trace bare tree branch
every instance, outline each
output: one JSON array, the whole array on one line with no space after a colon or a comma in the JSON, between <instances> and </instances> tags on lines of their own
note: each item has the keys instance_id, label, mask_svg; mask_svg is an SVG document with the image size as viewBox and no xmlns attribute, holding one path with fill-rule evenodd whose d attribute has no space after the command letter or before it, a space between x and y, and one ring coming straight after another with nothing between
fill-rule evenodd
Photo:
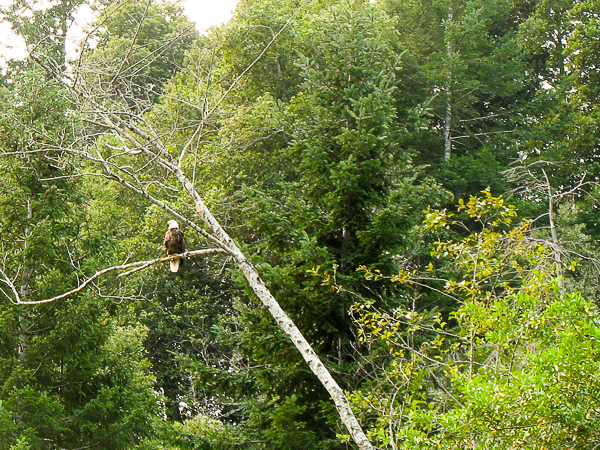
<instances>
[{"instance_id":1,"label":"bare tree branch","mask_svg":"<svg viewBox=\"0 0 600 450\"><path fill-rule=\"evenodd\" d=\"M23 305L35 305L49 303L68 297L82 290L91 283L103 275L110 272L134 268L134 269L119 275L119 277L127 276L155 264L168 261L172 259L181 258L217 253L224 253L224 249L204 249L186 252L181 254L167 256L147 261L141 261L108 267L97 272L74 289L54 297L42 300L32 301L23 301L17 300L16 304ZM5 280L0 280L5 282Z\"/></svg>"},{"instance_id":2,"label":"bare tree branch","mask_svg":"<svg viewBox=\"0 0 600 450\"><path fill-rule=\"evenodd\" d=\"M123 99L120 106L111 101L103 105L106 92L96 97L92 89L70 82L55 68L49 65L33 51L30 57L67 89L79 105L82 114L90 124L107 124L99 127L118 140L122 146L121 151L126 152L138 165L137 169L142 170L149 166L159 168L177 179L182 189L192 201L195 209L210 231L206 231L150 193L115 173L114 167L139 184L135 175L136 169L115 164L101 155L98 149L94 155L84 155L102 166L106 176L178 218L219 247L213 251L227 252L235 262L255 294L296 347L310 368L330 394L340 416L353 439L361 450L373 450L372 446L357 420L343 391L296 325L281 307L268 288L251 262L212 214L194 183L195 177L186 175L182 162L193 141L203 133L206 121L223 103L239 82L261 59L302 8L298 8L249 66L234 80L226 91L204 116L192 135L182 147L177 162L160 136L140 111L145 109L133 95L126 98L122 92L117 92L113 99ZM54 298L35 302L21 302L21 304L37 304L55 301L80 291L97 278L110 271L131 269L125 275L139 270L154 262L142 261L108 268L101 270L72 290ZM156 262L170 259L160 258Z\"/></svg>"},{"instance_id":3,"label":"bare tree branch","mask_svg":"<svg viewBox=\"0 0 600 450\"><path fill-rule=\"evenodd\" d=\"M8 286L13 295L14 301L11 297L7 292L0 288L0 291L13 303L18 304L20 300L20 296L18 291L15 285L5 273L1 268L0 273L3 278L0 278L0 282L2 282Z\"/></svg>"}]
</instances>

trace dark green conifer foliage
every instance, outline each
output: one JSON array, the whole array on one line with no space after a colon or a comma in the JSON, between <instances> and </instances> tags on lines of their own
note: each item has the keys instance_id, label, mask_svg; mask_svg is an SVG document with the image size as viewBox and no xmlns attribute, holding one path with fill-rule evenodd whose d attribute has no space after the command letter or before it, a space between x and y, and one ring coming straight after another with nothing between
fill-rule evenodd
<instances>
[{"instance_id":1,"label":"dark green conifer foliage","mask_svg":"<svg viewBox=\"0 0 600 450\"><path fill-rule=\"evenodd\" d=\"M240 205L229 213L236 234L255 252L254 258L279 301L331 367L335 368L341 382L348 387L361 381L350 374L357 357L356 340L347 308L356 300L346 294L340 295L320 285L322 281L308 272L318 267L339 278L347 289L362 290L356 268L363 263L392 268L392 255L408 243L404 239L412 225L419 222L423 205L440 195L434 183L429 187L422 186L417 171L411 166L411 155L399 143L404 127L397 114L399 84L396 75L403 65L395 47L394 28L379 7L359 1L323 6L298 14L289 32L299 52L277 58L294 59L298 84L282 95L279 84L258 84L263 67L236 92L234 104L226 106L234 112L221 129L222 142L229 143L228 158L220 158L206 176L209 184L232 186L231 193ZM305 368L295 350L261 309L240 306L242 329L237 333L242 354L261 368L252 375L254 392L240 401L245 405L248 431L267 441L266 448L338 448L334 425L324 426L329 415L326 393ZM247 14L241 10L229 27L250 26L236 21ZM274 89L257 97L256 92L261 89Z\"/></svg>"},{"instance_id":2,"label":"dark green conifer foliage","mask_svg":"<svg viewBox=\"0 0 600 450\"><path fill-rule=\"evenodd\" d=\"M243 89L235 92L247 101L253 101L267 92L277 99L288 99L297 92L301 81L295 64L299 42L297 34L298 25L312 7L296 0L270 0L248 1L240 0L234 18L228 23L214 31L213 39L219 39L219 60L225 70L223 81L229 81L245 71L282 28L285 28L262 57L248 72L242 81ZM318 9L317 5L312 8Z\"/></svg>"},{"instance_id":3,"label":"dark green conifer foliage","mask_svg":"<svg viewBox=\"0 0 600 450\"><path fill-rule=\"evenodd\" d=\"M79 272L85 257L84 245L88 205L81 177L71 177L76 159L69 156L58 147L73 145L78 124L75 115L67 113L72 105L66 92L37 69L30 68L22 73L15 73L0 94L3 114L0 120L0 166L2 170L0 197L1 273L1 299L0 414L5 425L0 429L0 449L11 449L14 444L26 449L73 448L90 445L114 449L135 448L141 438L152 432L147 423L157 407L156 394L151 391L152 378L142 357L143 328L111 316L107 303L88 295L77 295L65 300L39 305L17 305L17 300L28 302L49 298L67 291L77 284ZM87 263L86 269L96 270Z\"/></svg>"},{"instance_id":4,"label":"dark green conifer foliage","mask_svg":"<svg viewBox=\"0 0 600 450\"><path fill-rule=\"evenodd\" d=\"M524 109L535 91L538 81L530 74L528 79L522 48L517 43L517 27L523 19L523 5L508 1L419 0L401 1L387 0L383 5L395 21L399 40L407 50L407 60L412 61L418 75L413 90L420 95L413 107L425 113L430 120L429 128L415 130L405 139L417 152L415 161L431 164L434 176L458 197L476 192L490 186L496 191L503 191L508 188L500 173L514 153L510 147L512 136L528 115Z\"/></svg>"},{"instance_id":5,"label":"dark green conifer foliage","mask_svg":"<svg viewBox=\"0 0 600 450\"><path fill-rule=\"evenodd\" d=\"M423 248L426 237L417 229L427 206L448 201L441 184L461 198L491 185L494 195L515 186L524 217L536 217L531 246L559 266L552 252L562 251L566 291L580 287L597 296L596 243L589 235L599 235L598 197L598 1L530 0L332 1L242 0L232 22L199 39L177 5L149 0L104 3L96 42L73 67L72 79L125 121L135 118L162 139L171 157L179 159L220 219L246 250L270 288L346 390L353 390L365 424L375 409L385 411L372 430L383 447L389 441L387 393L403 415L396 430L412 432L406 417L433 443L439 414L422 403L425 392L438 394L447 376L425 352L424 371L398 391L414 361L412 351L394 353L375 341L361 342L350 309L370 297L382 320L372 332L378 340L415 335L409 315L428 318L430 309L456 310L456 297L443 296L445 289L462 289L469 284L456 261L437 262ZM150 156L123 150L117 136L95 137L108 124L79 122L79 112L67 92L26 62L12 65L0 93L0 440L0 450L65 448L134 449L340 449L338 418L329 397L269 315L255 303L245 281L219 256L186 260L182 271L175 276L158 264L123 279L107 275L90 289L49 305L25 306L13 302L46 298L69 290L95 271L125 261L160 256L167 215L124 188L73 175L97 171L76 155L80 145L91 144L139 185L192 219L196 213L180 190ZM21 0L2 12L54 70L65 70L64 35L81 0L55 1L50 8L23 15L18 8L31 10L32 2ZM469 336L484 365L502 353L512 372L513 338L473 332ZM507 258L507 271L494 280L483 272L478 252L473 261L491 293L519 285L517 258ZM474 232L453 222L440 239L472 243L487 223L470 220ZM465 385L488 412L495 380L473 377ZM547 294L552 300L575 299L565 311L595 320L594 310L574 296ZM550 247L535 245L552 234L544 229L551 204L559 235ZM383 360L402 383L389 387L380 375ZM184 229L190 250L207 244L191 230ZM517 156L521 165L508 182L501 174ZM516 312L512 298L491 324ZM377 283L367 284L357 269L364 264ZM567 423L572 431L585 421L574 412ZM507 412L519 408L518 397L506 397ZM558 328L547 323L539 331L555 337ZM535 421L529 425L543 435L548 424ZM490 429L485 420L472 429L485 435ZM452 399L445 414L462 411ZM534 312L546 307L531 297ZM489 438L506 449L500 434ZM411 446L408 433L397 444ZM395 284L381 274L398 274ZM503 244L501 234L486 243ZM578 363L562 373L576 373ZM457 431L465 423L456 415ZM375 383L365 382L369 370Z\"/></svg>"}]
</instances>

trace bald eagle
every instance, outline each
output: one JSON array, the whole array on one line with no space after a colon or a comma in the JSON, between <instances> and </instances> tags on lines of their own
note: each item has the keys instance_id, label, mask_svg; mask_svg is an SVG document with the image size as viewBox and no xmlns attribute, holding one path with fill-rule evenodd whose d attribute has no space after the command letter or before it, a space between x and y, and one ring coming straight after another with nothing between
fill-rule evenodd
<instances>
[{"instance_id":1,"label":"bald eagle","mask_svg":"<svg viewBox=\"0 0 600 450\"><path fill-rule=\"evenodd\" d=\"M179 228L178 223L174 220L168 220L168 229L165 235L164 242L164 247L168 255L180 254L185 252L185 246L183 233ZM172 259L170 262L170 268L171 272L178 272L180 264L180 259Z\"/></svg>"}]
</instances>

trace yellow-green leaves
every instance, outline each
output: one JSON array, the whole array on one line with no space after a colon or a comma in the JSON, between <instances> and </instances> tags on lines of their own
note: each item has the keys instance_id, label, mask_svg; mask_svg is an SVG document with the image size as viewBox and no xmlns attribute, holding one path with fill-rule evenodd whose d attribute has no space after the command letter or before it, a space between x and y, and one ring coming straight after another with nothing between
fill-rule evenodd
<instances>
[{"instance_id":1,"label":"yellow-green leaves","mask_svg":"<svg viewBox=\"0 0 600 450\"><path fill-rule=\"evenodd\" d=\"M517 216L515 205L506 205L503 197L494 197L491 193L489 187L482 191L483 196L470 196L469 200L466 204L462 198L459 201L458 211L463 211L467 213L470 218L476 219L481 222L484 226L488 226L492 228L496 228L502 224L509 225L512 223L512 218Z\"/></svg>"},{"instance_id":2,"label":"yellow-green leaves","mask_svg":"<svg viewBox=\"0 0 600 450\"><path fill-rule=\"evenodd\" d=\"M353 405L373 423L370 435L382 448L423 449L475 448L479 449L588 448L583 444L597 441L596 417L600 416L600 403L595 400L600 392L600 378L596 375L600 352L600 320L597 308L577 295L557 296L555 262L548 248L533 237L528 220L516 224L516 208L500 197L493 196L488 189L464 202L460 201L455 212L427 210L423 228L437 238L431 243L430 254L435 259L419 270L406 266L390 277L366 266L359 269L372 284L386 278L402 286L403 303L392 311L385 311L374 302L364 302L353 308L360 342L371 350L371 362L377 369L367 391L352 394ZM442 313L426 311L429 295L450 295L456 303L453 310Z\"/></svg>"}]
</instances>

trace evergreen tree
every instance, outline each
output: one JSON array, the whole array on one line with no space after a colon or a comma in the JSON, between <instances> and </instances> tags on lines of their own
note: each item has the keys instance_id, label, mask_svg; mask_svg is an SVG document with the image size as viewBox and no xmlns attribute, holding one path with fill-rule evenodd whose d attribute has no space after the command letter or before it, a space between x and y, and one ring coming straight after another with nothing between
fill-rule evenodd
<instances>
[{"instance_id":1,"label":"evergreen tree","mask_svg":"<svg viewBox=\"0 0 600 450\"><path fill-rule=\"evenodd\" d=\"M412 214L441 193L435 186L422 186L419 172L411 167L411 155L398 144L403 129L396 120L399 58L395 46L393 28L380 8L365 2L350 2L298 15L287 31L296 41L303 54L282 55L283 47L279 44L277 58L295 60L298 79L302 82L283 94L280 83L261 85L262 65L224 105L232 114L220 123L218 143L227 143L227 156L210 156L218 148L208 141L199 146L206 160L211 159L213 164L196 172L204 179L207 192L223 191L215 197L215 202L226 202L231 228L249 247L259 249L253 260L265 274L271 288L302 331L343 377L346 387L361 382L350 374L358 356L353 328L347 314L351 299L328 291L309 272L321 265L323 271L336 266L335 273L349 288L362 289L355 271L363 262L390 268L394 254L408 244L403 238L421 216ZM246 406L247 430L276 448L337 447L333 428L323 428L324 414L316 400L326 398L323 389L306 373L288 343L259 308L239 305L241 329L237 333L241 354L262 368L246 391L255 398L239 399ZM181 92L189 92L187 82L183 78L174 85ZM242 27L236 20L247 15L242 8L228 28ZM265 89L258 98L257 90Z\"/></svg>"},{"instance_id":2,"label":"evergreen tree","mask_svg":"<svg viewBox=\"0 0 600 450\"><path fill-rule=\"evenodd\" d=\"M31 69L18 75L2 91L3 116L1 121L0 164L3 173L0 200L0 226L3 254L0 270L2 289L2 357L0 363L0 409L4 423L0 440L0 447L38 449L94 445L108 449L131 448L152 431L147 422L156 414L158 394L150 390L153 381L142 355L142 345L145 329L111 314L105 303L92 296L82 295L54 303L36 305L26 304L67 292L76 283L85 253L86 194L80 180L71 176L75 160L66 156L58 147L75 145L73 130L78 128L75 116L66 113L72 105L66 92L38 70Z\"/></svg>"},{"instance_id":3,"label":"evergreen tree","mask_svg":"<svg viewBox=\"0 0 600 450\"><path fill-rule=\"evenodd\" d=\"M397 2L390 0L383 3L395 20L400 40L407 50L409 60L417 73L418 82L413 89L420 94L414 101L423 111L431 116L428 130L417 129L406 141L418 151L416 161L432 164L436 178L459 197L477 192L490 185L496 191L505 191L509 186L502 180L501 171L517 153L511 148L512 136L527 118L526 106L534 93L538 82L533 76L527 77L524 53L517 40L519 22L524 21L522 4L503 0L494 2L453 0Z\"/></svg>"}]
</instances>

